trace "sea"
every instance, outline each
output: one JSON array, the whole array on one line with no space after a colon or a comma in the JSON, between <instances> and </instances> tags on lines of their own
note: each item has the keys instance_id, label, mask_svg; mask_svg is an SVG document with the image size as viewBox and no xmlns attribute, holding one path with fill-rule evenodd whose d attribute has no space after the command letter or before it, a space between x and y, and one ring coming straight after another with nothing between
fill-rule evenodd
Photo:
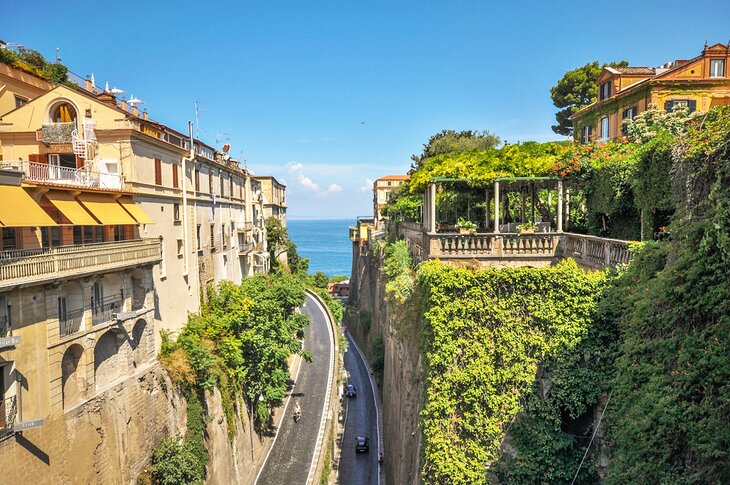
<instances>
[{"instance_id":1,"label":"sea","mask_svg":"<svg viewBox=\"0 0 730 485\"><path fill-rule=\"evenodd\" d=\"M349 227L355 224L355 218L351 219L329 219L323 220L310 219L287 219L287 229L289 237L297 246L297 251L299 255L310 259L309 266L309 273L321 271L329 276L340 275L351 276L352 244L349 238Z\"/></svg>"}]
</instances>

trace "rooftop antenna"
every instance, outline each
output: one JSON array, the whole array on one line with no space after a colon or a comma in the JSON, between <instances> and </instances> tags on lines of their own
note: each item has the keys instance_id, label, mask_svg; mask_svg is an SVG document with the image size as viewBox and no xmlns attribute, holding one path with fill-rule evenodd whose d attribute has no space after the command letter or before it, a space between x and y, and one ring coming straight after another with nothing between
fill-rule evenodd
<instances>
[{"instance_id":1,"label":"rooftop antenna","mask_svg":"<svg viewBox=\"0 0 730 485\"><path fill-rule=\"evenodd\" d=\"M59 53L60 49L58 47L55 49L56 55L56 64L57 64L61 63L61 59Z\"/></svg>"},{"instance_id":2,"label":"rooftop antenna","mask_svg":"<svg viewBox=\"0 0 730 485\"><path fill-rule=\"evenodd\" d=\"M127 102L132 106L134 106L140 104L144 104L144 101L143 101L138 98L134 97L134 95L131 95L131 97L129 101Z\"/></svg>"},{"instance_id":3,"label":"rooftop antenna","mask_svg":"<svg viewBox=\"0 0 730 485\"><path fill-rule=\"evenodd\" d=\"M215 134L216 145L223 141L228 142L230 142L231 138L231 137L230 133L225 132L221 133L217 132Z\"/></svg>"},{"instance_id":4,"label":"rooftop antenna","mask_svg":"<svg viewBox=\"0 0 730 485\"><path fill-rule=\"evenodd\" d=\"M200 131L199 113L201 111L206 109L204 108L203 108L199 105L206 103L197 99L194 104L195 106L195 110L196 132L196 138L200 140L200 136L201 130Z\"/></svg>"}]
</instances>

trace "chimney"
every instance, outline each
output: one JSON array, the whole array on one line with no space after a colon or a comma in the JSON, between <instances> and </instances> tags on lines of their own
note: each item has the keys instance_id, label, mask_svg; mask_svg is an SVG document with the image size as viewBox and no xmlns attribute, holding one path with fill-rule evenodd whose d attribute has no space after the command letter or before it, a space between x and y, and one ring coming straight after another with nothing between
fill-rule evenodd
<instances>
[{"instance_id":1,"label":"chimney","mask_svg":"<svg viewBox=\"0 0 730 485\"><path fill-rule=\"evenodd\" d=\"M127 111L127 103L125 98L122 98L121 109L125 111Z\"/></svg>"},{"instance_id":2,"label":"chimney","mask_svg":"<svg viewBox=\"0 0 730 485\"><path fill-rule=\"evenodd\" d=\"M85 88L88 92L92 92L92 84L89 76L87 74L85 81Z\"/></svg>"},{"instance_id":3,"label":"chimney","mask_svg":"<svg viewBox=\"0 0 730 485\"><path fill-rule=\"evenodd\" d=\"M148 113L145 109L143 113L143 119L145 120L149 120Z\"/></svg>"},{"instance_id":4,"label":"chimney","mask_svg":"<svg viewBox=\"0 0 730 485\"><path fill-rule=\"evenodd\" d=\"M139 112L137 107L135 104L132 108L132 114L136 117L140 116L139 115Z\"/></svg>"},{"instance_id":5,"label":"chimney","mask_svg":"<svg viewBox=\"0 0 730 485\"><path fill-rule=\"evenodd\" d=\"M101 92L97 97L100 101L111 106L116 107L117 105L116 99L114 95L110 93L106 92Z\"/></svg>"}]
</instances>

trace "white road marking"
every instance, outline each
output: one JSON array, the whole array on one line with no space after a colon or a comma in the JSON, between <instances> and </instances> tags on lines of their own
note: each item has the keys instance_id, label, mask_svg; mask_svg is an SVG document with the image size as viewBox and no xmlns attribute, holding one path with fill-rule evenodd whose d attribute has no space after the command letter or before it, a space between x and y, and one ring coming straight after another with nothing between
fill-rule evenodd
<instances>
[{"instance_id":1,"label":"white road marking","mask_svg":"<svg viewBox=\"0 0 730 485\"><path fill-rule=\"evenodd\" d=\"M330 411L329 405L332 389L332 377L335 356L334 349L334 338L333 334L334 330L333 325L336 322L329 322L329 315L316 298L310 296L323 315L328 324L328 335L330 343L330 356L328 365L327 380L327 391L324 399L322 415L316 445L314 451L306 484L314 483L315 479L314 475L317 463L317 459L323 442L326 420Z\"/></svg>"},{"instance_id":2,"label":"white road marking","mask_svg":"<svg viewBox=\"0 0 730 485\"><path fill-rule=\"evenodd\" d=\"M368 379L370 383L372 391L376 414L376 428L378 447L378 458L382 452L381 431L382 422L381 421L379 405L376 393L376 388L371 370L367 361L365 358L363 353L351 335L350 336L349 341L357 351L365 367L368 374ZM381 485L381 467L379 464L378 469L378 485Z\"/></svg>"}]
</instances>

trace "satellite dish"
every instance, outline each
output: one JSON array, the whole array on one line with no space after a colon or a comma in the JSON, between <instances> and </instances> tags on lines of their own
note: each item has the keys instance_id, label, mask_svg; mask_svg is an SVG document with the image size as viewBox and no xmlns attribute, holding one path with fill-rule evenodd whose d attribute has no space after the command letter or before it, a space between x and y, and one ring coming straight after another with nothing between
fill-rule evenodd
<instances>
[{"instance_id":1,"label":"satellite dish","mask_svg":"<svg viewBox=\"0 0 730 485\"><path fill-rule=\"evenodd\" d=\"M117 88L115 87L114 87L109 91L113 94L122 94L126 91Z\"/></svg>"},{"instance_id":2,"label":"satellite dish","mask_svg":"<svg viewBox=\"0 0 730 485\"><path fill-rule=\"evenodd\" d=\"M144 104L145 103L141 100L137 98L132 95L130 100L127 102L132 106L140 104Z\"/></svg>"},{"instance_id":3,"label":"satellite dish","mask_svg":"<svg viewBox=\"0 0 730 485\"><path fill-rule=\"evenodd\" d=\"M222 148L222 151L227 154L229 151L231 147L231 145L229 144L224 144Z\"/></svg>"}]
</instances>

